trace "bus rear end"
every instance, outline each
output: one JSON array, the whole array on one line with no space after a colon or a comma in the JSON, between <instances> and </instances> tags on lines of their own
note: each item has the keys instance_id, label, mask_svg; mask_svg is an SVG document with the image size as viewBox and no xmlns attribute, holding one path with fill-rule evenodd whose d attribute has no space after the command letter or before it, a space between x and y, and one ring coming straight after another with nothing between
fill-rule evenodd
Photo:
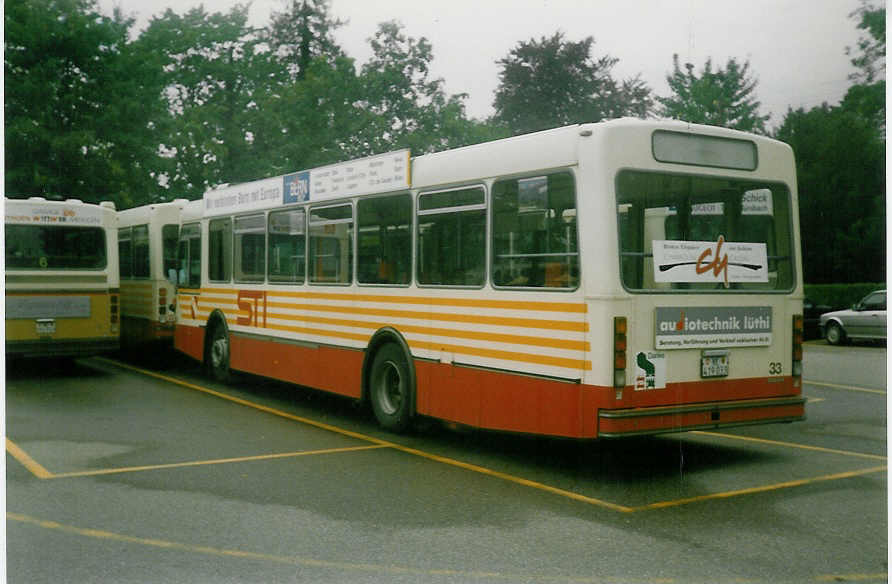
<instances>
[{"instance_id":1,"label":"bus rear end","mask_svg":"<svg viewBox=\"0 0 892 584\"><path fill-rule=\"evenodd\" d=\"M680 124L641 128L634 126L616 134L636 156L618 161L612 169L620 290L616 290L601 325L613 333L603 350L609 353L614 391L598 410L597 436L611 437L804 420L804 399L802 395L802 294L795 170L792 152L784 143L722 129Z\"/></svg>"},{"instance_id":2,"label":"bus rear end","mask_svg":"<svg viewBox=\"0 0 892 584\"><path fill-rule=\"evenodd\" d=\"M5 199L6 356L11 357L66 357L87 356L119 349L119 289L115 213L113 203L94 205L71 199L64 202L33 197L26 200Z\"/></svg>"}]
</instances>

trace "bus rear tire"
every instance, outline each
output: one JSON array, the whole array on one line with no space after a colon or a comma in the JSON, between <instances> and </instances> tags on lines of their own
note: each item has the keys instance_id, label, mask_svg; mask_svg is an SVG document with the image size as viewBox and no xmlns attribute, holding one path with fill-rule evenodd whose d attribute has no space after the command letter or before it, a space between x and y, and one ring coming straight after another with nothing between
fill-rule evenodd
<instances>
[{"instance_id":1,"label":"bus rear tire","mask_svg":"<svg viewBox=\"0 0 892 584\"><path fill-rule=\"evenodd\" d=\"M394 432L403 432L409 427L412 417L412 389L414 385L404 351L396 344L390 343L383 346L377 353L372 364L369 382L369 396L374 414L378 422L384 429Z\"/></svg>"},{"instance_id":2,"label":"bus rear tire","mask_svg":"<svg viewBox=\"0 0 892 584\"><path fill-rule=\"evenodd\" d=\"M229 341L227 332L225 326L218 324L210 331L209 342L206 351L205 362L208 373L215 380L225 383L229 382L231 377L229 365Z\"/></svg>"}]
</instances>

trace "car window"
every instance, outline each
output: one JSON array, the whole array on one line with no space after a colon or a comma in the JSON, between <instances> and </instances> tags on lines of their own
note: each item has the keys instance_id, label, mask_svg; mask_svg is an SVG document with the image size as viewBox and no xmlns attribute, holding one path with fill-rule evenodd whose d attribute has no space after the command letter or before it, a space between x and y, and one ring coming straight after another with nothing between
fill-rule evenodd
<instances>
[{"instance_id":1,"label":"car window","mask_svg":"<svg viewBox=\"0 0 892 584\"><path fill-rule=\"evenodd\" d=\"M863 306L865 310L886 310L886 292L878 292L868 295L863 302Z\"/></svg>"}]
</instances>

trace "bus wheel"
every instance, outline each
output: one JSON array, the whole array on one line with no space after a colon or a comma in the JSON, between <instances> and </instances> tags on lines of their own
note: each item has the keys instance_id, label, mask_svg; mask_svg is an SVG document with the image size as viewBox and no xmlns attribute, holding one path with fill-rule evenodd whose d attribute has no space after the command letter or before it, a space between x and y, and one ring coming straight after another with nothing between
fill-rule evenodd
<instances>
[{"instance_id":1,"label":"bus wheel","mask_svg":"<svg viewBox=\"0 0 892 584\"><path fill-rule=\"evenodd\" d=\"M401 432L406 430L411 420L411 393L412 389L411 374L403 350L395 344L387 344L378 351L372 364L369 387L369 394L372 406L376 419L383 428L395 432Z\"/></svg>"},{"instance_id":2,"label":"bus wheel","mask_svg":"<svg viewBox=\"0 0 892 584\"><path fill-rule=\"evenodd\" d=\"M219 324L212 329L206 357L206 363L209 373L213 379L222 382L227 382L230 380L229 357L229 342L225 327Z\"/></svg>"}]
</instances>

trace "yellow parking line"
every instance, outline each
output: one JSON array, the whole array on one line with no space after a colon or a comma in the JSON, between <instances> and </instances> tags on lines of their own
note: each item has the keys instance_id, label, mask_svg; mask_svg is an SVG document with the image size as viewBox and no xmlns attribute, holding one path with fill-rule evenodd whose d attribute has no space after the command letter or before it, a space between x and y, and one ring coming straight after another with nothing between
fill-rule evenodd
<instances>
[{"instance_id":1,"label":"yellow parking line","mask_svg":"<svg viewBox=\"0 0 892 584\"><path fill-rule=\"evenodd\" d=\"M715 499L727 498L795 487L821 482L837 480L886 471L888 467L884 465L865 469L790 481L768 485L708 494L694 497L648 504L633 508L632 511L641 511L666 508Z\"/></svg>"},{"instance_id":2,"label":"yellow parking line","mask_svg":"<svg viewBox=\"0 0 892 584\"><path fill-rule=\"evenodd\" d=\"M854 386L845 385L812 381L807 380L803 380L803 384L845 390L883 395L887 394L886 390L873 389Z\"/></svg>"},{"instance_id":3,"label":"yellow parking line","mask_svg":"<svg viewBox=\"0 0 892 584\"><path fill-rule=\"evenodd\" d=\"M764 439L760 438L715 432L705 431L691 431L692 434L702 435L722 438L731 440L746 441L784 447L800 449L854 457L885 461L888 457L881 455L869 454L826 448L817 446Z\"/></svg>"},{"instance_id":4,"label":"yellow parking line","mask_svg":"<svg viewBox=\"0 0 892 584\"><path fill-rule=\"evenodd\" d=\"M888 573L875 573L871 574L865 573L857 573L855 574L834 574L822 575L817 578L817 581L822 582L844 582L867 581L888 582Z\"/></svg>"},{"instance_id":5,"label":"yellow parking line","mask_svg":"<svg viewBox=\"0 0 892 584\"><path fill-rule=\"evenodd\" d=\"M307 456L361 451L374 449L387 448L383 445L369 445L363 446L325 449L309 451L302 451L230 458L151 465L71 472L65 473L58 473L48 478L63 478L82 477L157 470L200 466L280 459Z\"/></svg>"},{"instance_id":6,"label":"yellow parking line","mask_svg":"<svg viewBox=\"0 0 892 584\"><path fill-rule=\"evenodd\" d=\"M38 478L43 479L53 478L55 476L33 459L23 450L8 438L6 440L6 450L27 469Z\"/></svg>"},{"instance_id":7,"label":"yellow parking line","mask_svg":"<svg viewBox=\"0 0 892 584\"><path fill-rule=\"evenodd\" d=\"M95 359L171 383L201 392L268 413L332 432L369 442L433 461L501 479L506 481L566 497L574 500L623 512L630 512L631 508L554 487L465 462L437 455L324 423L285 412L178 379L107 358L97 357Z\"/></svg>"},{"instance_id":8,"label":"yellow parking line","mask_svg":"<svg viewBox=\"0 0 892 584\"><path fill-rule=\"evenodd\" d=\"M107 358L97 357L95 359L171 383L211 395L242 405L319 428L391 448L409 454L510 482L568 498L577 501L625 513L661 508L714 498L727 497L806 484L811 482L833 480L878 471L887 467L875 467L866 471L855 471L767 486L663 502L635 507L620 505L487 468L434 454L320 422L285 412L178 379ZM691 433L731 439L747 440L767 444L799 448L816 451L882 460L887 460L882 456L848 452L804 445L701 431Z\"/></svg>"}]
</instances>

